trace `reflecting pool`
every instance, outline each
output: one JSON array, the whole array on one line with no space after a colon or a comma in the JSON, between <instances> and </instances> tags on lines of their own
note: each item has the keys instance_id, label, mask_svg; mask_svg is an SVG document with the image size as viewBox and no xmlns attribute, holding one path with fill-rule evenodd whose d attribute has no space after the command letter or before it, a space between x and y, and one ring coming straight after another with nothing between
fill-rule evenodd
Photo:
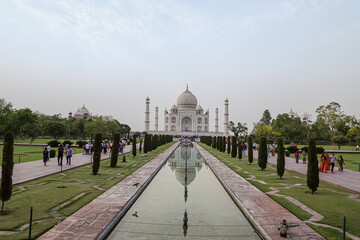
<instances>
[{"instance_id":1,"label":"reflecting pool","mask_svg":"<svg viewBox=\"0 0 360 240\"><path fill-rule=\"evenodd\" d=\"M185 147L179 147L172 155L164 166L126 214L108 238L109 239L220 239L260 239L209 168L204 161L200 154L195 148ZM185 210L187 214L187 224L184 224L184 214Z\"/></svg>"}]
</instances>

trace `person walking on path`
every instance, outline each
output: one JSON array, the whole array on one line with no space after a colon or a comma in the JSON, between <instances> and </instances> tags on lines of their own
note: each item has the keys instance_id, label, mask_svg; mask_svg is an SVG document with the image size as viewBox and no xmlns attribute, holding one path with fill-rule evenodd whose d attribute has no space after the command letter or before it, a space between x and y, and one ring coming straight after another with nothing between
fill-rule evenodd
<instances>
[{"instance_id":1,"label":"person walking on path","mask_svg":"<svg viewBox=\"0 0 360 240\"><path fill-rule=\"evenodd\" d=\"M344 160L342 156L343 155L339 155L338 160L338 162L339 166L338 171L341 171L342 173L343 169Z\"/></svg>"},{"instance_id":2,"label":"person walking on path","mask_svg":"<svg viewBox=\"0 0 360 240\"><path fill-rule=\"evenodd\" d=\"M328 155L329 154L325 154L325 158L326 162L325 161L326 165L326 169L327 171L330 170L330 159Z\"/></svg>"},{"instance_id":3,"label":"person walking on path","mask_svg":"<svg viewBox=\"0 0 360 240\"><path fill-rule=\"evenodd\" d=\"M299 161L299 153L297 149L295 153L295 158L297 164Z\"/></svg>"},{"instance_id":4,"label":"person walking on path","mask_svg":"<svg viewBox=\"0 0 360 240\"><path fill-rule=\"evenodd\" d=\"M64 149L62 145L60 145L60 146L57 151L58 151L58 166L62 165L63 157Z\"/></svg>"},{"instance_id":5,"label":"person walking on path","mask_svg":"<svg viewBox=\"0 0 360 240\"><path fill-rule=\"evenodd\" d=\"M49 158L50 148L50 144L48 144L47 149L47 157L48 157L47 161L51 160Z\"/></svg>"},{"instance_id":6,"label":"person walking on path","mask_svg":"<svg viewBox=\"0 0 360 240\"><path fill-rule=\"evenodd\" d=\"M307 158L306 160L307 155L306 151L303 151L302 156L303 154L303 164L306 164L306 162Z\"/></svg>"},{"instance_id":7,"label":"person walking on path","mask_svg":"<svg viewBox=\"0 0 360 240\"><path fill-rule=\"evenodd\" d=\"M71 158L73 154L73 152L70 146L69 146L66 151L66 155L67 165L71 165Z\"/></svg>"},{"instance_id":8,"label":"person walking on path","mask_svg":"<svg viewBox=\"0 0 360 240\"><path fill-rule=\"evenodd\" d=\"M48 158L48 153L47 148L44 148L43 153L43 158L44 166L48 166L46 164L48 160L49 156Z\"/></svg>"},{"instance_id":9,"label":"person walking on path","mask_svg":"<svg viewBox=\"0 0 360 240\"><path fill-rule=\"evenodd\" d=\"M86 155L89 155L89 143L86 143L85 147L86 151Z\"/></svg>"},{"instance_id":10,"label":"person walking on path","mask_svg":"<svg viewBox=\"0 0 360 240\"><path fill-rule=\"evenodd\" d=\"M335 163L336 161L336 157L333 152L331 156L330 155L331 169L331 173L334 173L333 169L334 170Z\"/></svg>"},{"instance_id":11,"label":"person walking on path","mask_svg":"<svg viewBox=\"0 0 360 240\"><path fill-rule=\"evenodd\" d=\"M356 145L356 150L354 151L360 151L359 146L359 144Z\"/></svg>"},{"instance_id":12,"label":"person walking on path","mask_svg":"<svg viewBox=\"0 0 360 240\"><path fill-rule=\"evenodd\" d=\"M327 172L326 167L326 159L324 154L322 154L321 159L320 168L319 166L319 171L326 173Z\"/></svg>"}]
</instances>

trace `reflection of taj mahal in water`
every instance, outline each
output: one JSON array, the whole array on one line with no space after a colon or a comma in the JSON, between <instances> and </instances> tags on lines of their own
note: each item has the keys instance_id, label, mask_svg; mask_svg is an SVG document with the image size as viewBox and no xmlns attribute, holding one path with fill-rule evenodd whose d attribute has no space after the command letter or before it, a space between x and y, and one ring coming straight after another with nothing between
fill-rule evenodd
<instances>
[{"instance_id":1,"label":"reflection of taj mahal in water","mask_svg":"<svg viewBox=\"0 0 360 240\"><path fill-rule=\"evenodd\" d=\"M187 185L189 185L196 177L196 173L200 171L203 166L204 162L204 161L199 152L194 148L187 147L183 147L180 151L175 151L171 156L168 161L168 164L171 170L175 172L175 176L178 182L182 184L183 185L185 185L185 174L186 158L187 160Z\"/></svg>"},{"instance_id":2,"label":"reflection of taj mahal in water","mask_svg":"<svg viewBox=\"0 0 360 240\"><path fill-rule=\"evenodd\" d=\"M145 131L154 134L183 135L190 136L199 135L197 136L206 135L217 136L228 135L229 112L228 107L229 103L228 99L225 99L224 110L224 132L219 132L219 120L218 115L219 109L215 107L215 131L210 133L209 124L210 114L208 108L205 112L199 103L196 97L187 87L185 91L178 96L176 103L171 107L169 111L165 108L164 113L164 131L159 131L159 123L158 121L159 117L158 113L159 109L156 105L155 112L155 131L150 131L150 100L147 96L146 100L145 123Z\"/></svg>"}]
</instances>

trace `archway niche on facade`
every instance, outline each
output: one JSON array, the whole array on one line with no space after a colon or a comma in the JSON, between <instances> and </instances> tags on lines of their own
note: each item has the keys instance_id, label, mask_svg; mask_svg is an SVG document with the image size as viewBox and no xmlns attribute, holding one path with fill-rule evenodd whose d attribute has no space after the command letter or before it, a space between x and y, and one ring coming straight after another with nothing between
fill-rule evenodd
<instances>
[{"instance_id":1,"label":"archway niche on facade","mask_svg":"<svg viewBox=\"0 0 360 240\"><path fill-rule=\"evenodd\" d=\"M202 127L201 126L197 126L197 131L200 132L202 131Z\"/></svg>"},{"instance_id":2,"label":"archway niche on facade","mask_svg":"<svg viewBox=\"0 0 360 240\"><path fill-rule=\"evenodd\" d=\"M198 124L202 124L202 118L198 118L197 122Z\"/></svg>"},{"instance_id":3,"label":"archway niche on facade","mask_svg":"<svg viewBox=\"0 0 360 240\"><path fill-rule=\"evenodd\" d=\"M171 118L171 123L176 123L176 118L174 117Z\"/></svg>"},{"instance_id":4,"label":"archway niche on facade","mask_svg":"<svg viewBox=\"0 0 360 240\"><path fill-rule=\"evenodd\" d=\"M182 119L181 126L181 131L192 131L192 122L190 117L185 117Z\"/></svg>"},{"instance_id":5,"label":"archway niche on facade","mask_svg":"<svg viewBox=\"0 0 360 240\"><path fill-rule=\"evenodd\" d=\"M168 123L169 122L169 118L167 117L166 116L165 123Z\"/></svg>"},{"instance_id":6,"label":"archway niche on facade","mask_svg":"<svg viewBox=\"0 0 360 240\"><path fill-rule=\"evenodd\" d=\"M171 126L171 131L176 131L176 126L174 125Z\"/></svg>"},{"instance_id":7,"label":"archway niche on facade","mask_svg":"<svg viewBox=\"0 0 360 240\"><path fill-rule=\"evenodd\" d=\"M205 118L205 124L208 124L208 118Z\"/></svg>"},{"instance_id":8,"label":"archway niche on facade","mask_svg":"<svg viewBox=\"0 0 360 240\"><path fill-rule=\"evenodd\" d=\"M165 131L168 131L168 125L165 126Z\"/></svg>"}]
</instances>

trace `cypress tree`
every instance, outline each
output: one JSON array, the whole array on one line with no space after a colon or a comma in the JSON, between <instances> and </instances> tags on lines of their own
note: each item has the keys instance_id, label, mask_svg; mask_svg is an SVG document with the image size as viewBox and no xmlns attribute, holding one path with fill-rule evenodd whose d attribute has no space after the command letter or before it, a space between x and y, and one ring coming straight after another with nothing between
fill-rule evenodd
<instances>
[{"instance_id":1,"label":"cypress tree","mask_svg":"<svg viewBox=\"0 0 360 240\"><path fill-rule=\"evenodd\" d=\"M110 167L116 167L118 159L119 148L120 134L114 134L114 139L111 155L111 160Z\"/></svg>"},{"instance_id":2,"label":"cypress tree","mask_svg":"<svg viewBox=\"0 0 360 240\"><path fill-rule=\"evenodd\" d=\"M248 139L248 160L251 165L253 161L253 144L252 137L249 136Z\"/></svg>"},{"instance_id":3,"label":"cypress tree","mask_svg":"<svg viewBox=\"0 0 360 240\"><path fill-rule=\"evenodd\" d=\"M316 148L316 144L314 139L312 138L310 138L308 142L308 149L309 153L308 158L307 179L307 185L311 191L312 194L317 191L317 189L319 185L319 177L318 162Z\"/></svg>"},{"instance_id":4,"label":"cypress tree","mask_svg":"<svg viewBox=\"0 0 360 240\"><path fill-rule=\"evenodd\" d=\"M134 158L136 155L136 150L137 152L136 145L137 141L136 143L136 138L137 137L133 136L132 143L132 154Z\"/></svg>"},{"instance_id":5,"label":"cypress tree","mask_svg":"<svg viewBox=\"0 0 360 240\"><path fill-rule=\"evenodd\" d=\"M285 158L283 142L283 138L281 137L278 138L277 155L277 173L280 178L281 179L282 179L285 169Z\"/></svg>"},{"instance_id":6,"label":"cypress tree","mask_svg":"<svg viewBox=\"0 0 360 240\"><path fill-rule=\"evenodd\" d=\"M230 136L228 136L227 141L227 153L230 154L231 150L231 145Z\"/></svg>"},{"instance_id":7,"label":"cypress tree","mask_svg":"<svg viewBox=\"0 0 360 240\"><path fill-rule=\"evenodd\" d=\"M148 151L148 134L146 134L144 138L144 153L147 153Z\"/></svg>"},{"instance_id":8,"label":"cypress tree","mask_svg":"<svg viewBox=\"0 0 360 240\"><path fill-rule=\"evenodd\" d=\"M0 198L2 202L1 213L3 213L4 209L4 203L10 199L12 194L12 177L14 164L13 159L13 154L14 146L13 148L14 140L14 136L12 132L9 131L5 133L4 140L3 153L2 170L1 183L0 194Z\"/></svg>"},{"instance_id":9,"label":"cypress tree","mask_svg":"<svg viewBox=\"0 0 360 240\"><path fill-rule=\"evenodd\" d=\"M222 143L222 152L224 152L225 154L226 148L226 138L227 137L223 136Z\"/></svg>"},{"instance_id":10,"label":"cypress tree","mask_svg":"<svg viewBox=\"0 0 360 240\"><path fill-rule=\"evenodd\" d=\"M142 141L143 141L141 137L140 138L139 152L141 153L142 149Z\"/></svg>"},{"instance_id":11,"label":"cypress tree","mask_svg":"<svg viewBox=\"0 0 360 240\"><path fill-rule=\"evenodd\" d=\"M217 145L217 140L216 142L217 139L214 135L212 143L212 148L214 148L215 149Z\"/></svg>"},{"instance_id":12,"label":"cypress tree","mask_svg":"<svg viewBox=\"0 0 360 240\"><path fill-rule=\"evenodd\" d=\"M259 147L258 156L258 164L262 171L266 168L267 164L267 142L266 137L262 136L263 137L260 137Z\"/></svg>"},{"instance_id":13,"label":"cypress tree","mask_svg":"<svg viewBox=\"0 0 360 240\"><path fill-rule=\"evenodd\" d=\"M221 137L219 137L219 149L217 149L221 152L222 152L223 142L222 140L224 139Z\"/></svg>"},{"instance_id":14,"label":"cypress tree","mask_svg":"<svg viewBox=\"0 0 360 240\"><path fill-rule=\"evenodd\" d=\"M238 147L238 158L241 159L242 159L242 146L240 141L239 140Z\"/></svg>"},{"instance_id":15,"label":"cypress tree","mask_svg":"<svg viewBox=\"0 0 360 240\"><path fill-rule=\"evenodd\" d=\"M155 150L156 148L156 144L155 135L152 135L151 140L151 150Z\"/></svg>"},{"instance_id":16,"label":"cypress tree","mask_svg":"<svg viewBox=\"0 0 360 240\"><path fill-rule=\"evenodd\" d=\"M96 133L95 138L94 147L94 151L93 162L92 171L94 175L97 175L99 170L101 157L101 152L102 134L100 133Z\"/></svg>"},{"instance_id":17,"label":"cypress tree","mask_svg":"<svg viewBox=\"0 0 360 240\"><path fill-rule=\"evenodd\" d=\"M234 159L236 157L237 153L236 141L236 137L234 136L230 139L232 139L231 142L231 155Z\"/></svg>"}]
</instances>

